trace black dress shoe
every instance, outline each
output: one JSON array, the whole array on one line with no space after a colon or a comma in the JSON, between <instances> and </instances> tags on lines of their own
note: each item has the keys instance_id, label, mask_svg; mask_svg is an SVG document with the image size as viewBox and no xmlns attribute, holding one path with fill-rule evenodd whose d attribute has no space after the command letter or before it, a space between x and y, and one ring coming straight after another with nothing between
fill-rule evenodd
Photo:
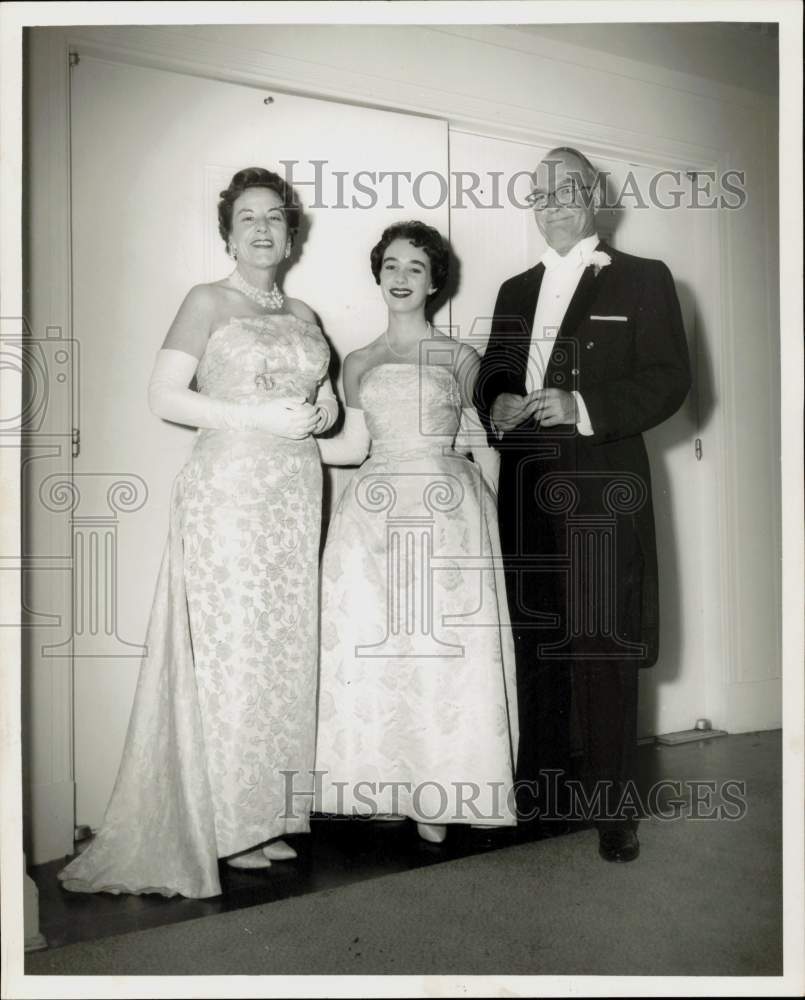
<instances>
[{"instance_id":1,"label":"black dress shoe","mask_svg":"<svg viewBox=\"0 0 805 1000\"><path fill-rule=\"evenodd\" d=\"M622 863L633 861L638 857L640 848L637 834L629 828L620 827L612 829L599 830L599 854L605 861Z\"/></svg>"}]
</instances>

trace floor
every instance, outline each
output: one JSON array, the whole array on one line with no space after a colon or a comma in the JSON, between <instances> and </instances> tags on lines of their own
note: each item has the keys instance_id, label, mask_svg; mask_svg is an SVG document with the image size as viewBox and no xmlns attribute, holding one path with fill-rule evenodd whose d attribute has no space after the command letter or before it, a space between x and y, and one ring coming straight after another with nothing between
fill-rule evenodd
<instances>
[{"instance_id":1,"label":"floor","mask_svg":"<svg viewBox=\"0 0 805 1000\"><path fill-rule=\"evenodd\" d=\"M431 845L419 840L412 822L387 823L314 817L310 836L288 838L300 853L296 861L274 863L268 871L238 872L221 865L222 896L207 900L167 899L157 896L125 896L72 894L61 889L56 876L64 860L33 867L30 872L39 889L40 927L50 949L233 911L351 885L384 876L499 850L528 839L528 834L497 831L489 834L454 826L444 845ZM779 731L729 736L672 747L651 744L640 747L638 785L643 799L654 784L666 780L710 782L739 781L756 794L779 787L781 772L781 741ZM772 827L780 830L780 816L767 818Z\"/></svg>"}]
</instances>

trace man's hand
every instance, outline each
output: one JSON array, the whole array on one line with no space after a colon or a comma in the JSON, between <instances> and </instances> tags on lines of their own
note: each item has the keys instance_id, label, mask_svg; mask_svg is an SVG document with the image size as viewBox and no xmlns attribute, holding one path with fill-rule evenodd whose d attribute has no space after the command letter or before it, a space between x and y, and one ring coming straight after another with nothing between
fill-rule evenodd
<instances>
[{"instance_id":1,"label":"man's hand","mask_svg":"<svg viewBox=\"0 0 805 1000\"><path fill-rule=\"evenodd\" d=\"M529 416L525 408L529 397L505 392L497 396L492 406L490 415L496 429L500 432L509 432L523 422Z\"/></svg>"},{"instance_id":2,"label":"man's hand","mask_svg":"<svg viewBox=\"0 0 805 1000\"><path fill-rule=\"evenodd\" d=\"M568 391L554 388L547 388L534 391L524 398L526 414L534 417L536 423L543 427L550 427L563 424L571 424L575 425L578 421L578 411L576 399L572 393Z\"/></svg>"},{"instance_id":3,"label":"man's hand","mask_svg":"<svg viewBox=\"0 0 805 1000\"><path fill-rule=\"evenodd\" d=\"M550 427L562 424L576 424L578 420L578 411L575 397L568 391L552 388L535 391L525 396L509 393L501 393L496 399L491 410L491 418L499 432L509 432L533 416L536 423L544 427Z\"/></svg>"}]
</instances>

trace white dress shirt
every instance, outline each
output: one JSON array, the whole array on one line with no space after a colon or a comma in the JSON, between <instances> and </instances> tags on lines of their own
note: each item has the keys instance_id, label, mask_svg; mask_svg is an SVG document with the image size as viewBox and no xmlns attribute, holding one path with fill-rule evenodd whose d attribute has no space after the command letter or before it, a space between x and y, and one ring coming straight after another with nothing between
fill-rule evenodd
<instances>
[{"instance_id":1,"label":"white dress shirt","mask_svg":"<svg viewBox=\"0 0 805 1000\"><path fill-rule=\"evenodd\" d=\"M545 374L554 343L568 307L591 255L600 241L596 234L580 240L565 256L548 247L541 260L545 267L536 308L531 338L526 376L526 393L543 388ZM581 435L593 435L593 430L585 404L579 392L573 391L578 411L577 429Z\"/></svg>"}]
</instances>

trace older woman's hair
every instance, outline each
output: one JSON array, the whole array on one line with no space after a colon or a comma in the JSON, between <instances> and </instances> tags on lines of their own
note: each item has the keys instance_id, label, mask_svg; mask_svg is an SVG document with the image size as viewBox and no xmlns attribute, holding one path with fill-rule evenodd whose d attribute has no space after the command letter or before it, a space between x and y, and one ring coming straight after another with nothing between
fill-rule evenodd
<instances>
[{"instance_id":1,"label":"older woman's hair","mask_svg":"<svg viewBox=\"0 0 805 1000\"><path fill-rule=\"evenodd\" d=\"M450 255L448 247L438 230L422 222L414 220L394 224L385 229L379 242L375 245L370 254L371 268L376 283L380 285L380 274L384 254L389 245L396 239L406 239L414 246L423 250L429 259L431 267L431 280L435 289L433 297L443 289L448 277Z\"/></svg>"},{"instance_id":2,"label":"older woman's hair","mask_svg":"<svg viewBox=\"0 0 805 1000\"><path fill-rule=\"evenodd\" d=\"M281 197L289 234L293 238L299 229L302 213L300 202L293 188L279 174L260 167L250 167L238 171L232 178L228 187L220 193L220 200L218 204L218 225L221 238L227 243L232 230L233 204L243 192L252 188L267 188Z\"/></svg>"}]
</instances>

